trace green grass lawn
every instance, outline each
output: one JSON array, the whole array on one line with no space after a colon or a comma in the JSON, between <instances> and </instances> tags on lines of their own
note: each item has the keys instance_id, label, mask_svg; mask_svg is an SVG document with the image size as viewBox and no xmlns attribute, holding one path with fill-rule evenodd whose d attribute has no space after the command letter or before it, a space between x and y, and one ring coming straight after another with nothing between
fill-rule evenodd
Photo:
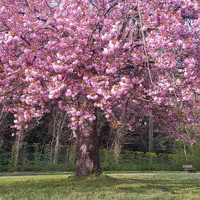
<instances>
[{"instance_id":1,"label":"green grass lawn","mask_svg":"<svg viewBox=\"0 0 200 200\"><path fill-rule=\"evenodd\" d=\"M58 173L54 174L44 174L40 175L28 174L24 176L2 176L6 174L0 175L0 200L94 200L98 199L105 200L175 200L200 200L200 173L173 172L169 173L170 172L128 173L117 173L114 172L106 174L109 176L103 176L99 178L91 177L84 179L73 177L69 178L69 174Z\"/></svg>"}]
</instances>

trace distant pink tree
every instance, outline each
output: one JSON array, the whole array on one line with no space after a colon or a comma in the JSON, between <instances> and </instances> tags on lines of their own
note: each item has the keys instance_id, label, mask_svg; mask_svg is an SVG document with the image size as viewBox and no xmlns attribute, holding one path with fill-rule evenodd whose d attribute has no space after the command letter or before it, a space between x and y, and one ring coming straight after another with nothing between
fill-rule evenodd
<instances>
[{"instance_id":1,"label":"distant pink tree","mask_svg":"<svg viewBox=\"0 0 200 200\"><path fill-rule=\"evenodd\" d=\"M34 118L39 119L52 106L66 111L71 119L70 126L76 138L76 175L86 176L93 173L97 175L101 173L98 142L96 113L98 108L104 110L106 118L118 126L123 123L123 119L114 117L116 108L123 110L123 116L131 112L131 108L124 106L128 99L129 105L139 107L141 119L153 113L163 118L154 118L161 129L166 129L170 133L178 136L178 120L193 121L192 112L199 104L196 97L200 94L199 39L200 30L199 9L198 3L193 0L170 0L166 1L154 0L76 0L0 0L0 103L7 102L5 110L14 113L15 119L13 128L16 128L18 135L24 129L28 129L28 123ZM134 123L130 121L129 126Z\"/></svg>"}]
</instances>

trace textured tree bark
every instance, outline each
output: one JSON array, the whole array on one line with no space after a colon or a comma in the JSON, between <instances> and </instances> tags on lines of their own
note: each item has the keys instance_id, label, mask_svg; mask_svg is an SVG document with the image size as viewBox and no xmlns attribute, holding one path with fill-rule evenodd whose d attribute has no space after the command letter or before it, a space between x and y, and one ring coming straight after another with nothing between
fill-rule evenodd
<instances>
[{"instance_id":1,"label":"textured tree bark","mask_svg":"<svg viewBox=\"0 0 200 200\"><path fill-rule=\"evenodd\" d=\"M150 115L149 118L149 152L152 152L153 148L153 115Z\"/></svg>"},{"instance_id":2,"label":"textured tree bark","mask_svg":"<svg viewBox=\"0 0 200 200\"><path fill-rule=\"evenodd\" d=\"M123 145L124 143L125 135L128 133L127 130L126 126L128 122L127 117L127 109L129 101L128 99L127 99L124 104L124 106L121 112L122 112L122 122L123 126L118 128L117 129L117 130L113 144L115 145L113 145L114 155L114 159L117 164L119 163L119 157L122 150Z\"/></svg>"},{"instance_id":3,"label":"textured tree bark","mask_svg":"<svg viewBox=\"0 0 200 200\"><path fill-rule=\"evenodd\" d=\"M16 136L16 139L14 149L14 166L15 168L18 164L19 160L19 155L21 148L21 147L23 143L24 135L23 137L23 132L21 132L21 134Z\"/></svg>"},{"instance_id":4,"label":"textured tree bark","mask_svg":"<svg viewBox=\"0 0 200 200\"><path fill-rule=\"evenodd\" d=\"M93 122L85 120L83 124L81 125L80 126L77 132L76 145L76 169L75 174L81 176L88 176L92 174L99 175L101 174L100 160L99 151L98 135L97 130L97 120L93 121Z\"/></svg>"},{"instance_id":5,"label":"textured tree bark","mask_svg":"<svg viewBox=\"0 0 200 200\"><path fill-rule=\"evenodd\" d=\"M117 131L114 141L114 149L113 147L114 155L114 159L117 164L119 163L119 158L122 148L122 146L124 142L124 128L119 128Z\"/></svg>"},{"instance_id":6,"label":"textured tree bark","mask_svg":"<svg viewBox=\"0 0 200 200\"><path fill-rule=\"evenodd\" d=\"M63 132L64 125L66 121L67 114L63 112L56 112L54 116L54 123L55 121L54 130L55 134L52 135L55 136L55 140L54 153L53 164L56 164L57 163L60 149L60 140L62 136Z\"/></svg>"},{"instance_id":7,"label":"textured tree bark","mask_svg":"<svg viewBox=\"0 0 200 200\"><path fill-rule=\"evenodd\" d=\"M50 146L50 163L56 164L58 160L60 148L60 141L64 133L63 132L64 125L66 124L67 114L64 112L58 111L54 111L53 116L53 118L51 122L50 121L49 131L51 135L52 133L52 138Z\"/></svg>"},{"instance_id":8,"label":"textured tree bark","mask_svg":"<svg viewBox=\"0 0 200 200\"><path fill-rule=\"evenodd\" d=\"M56 143L54 147L54 153L53 164L56 164L58 160L58 158L60 147L60 137L59 133L57 133L56 138Z\"/></svg>"}]
</instances>

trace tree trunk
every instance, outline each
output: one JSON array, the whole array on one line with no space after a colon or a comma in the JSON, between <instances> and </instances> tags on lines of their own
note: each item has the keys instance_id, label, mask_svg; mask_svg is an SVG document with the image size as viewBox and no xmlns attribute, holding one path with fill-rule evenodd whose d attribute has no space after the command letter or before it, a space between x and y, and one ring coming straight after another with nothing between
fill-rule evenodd
<instances>
[{"instance_id":1,"label":"tree trunk","mask_svg":"<svg viewBox=\"0 0 200 200\"><path fill-rule=\"evenodd\" d=\"M63 135L63 130L65 123L66 125L67 114L65 112L55 111L53 114L53 119L49 127L49 131L52 135L52 139L50 147L50 163L56 164L58 160L60 148L60 141Z\"/></svg>"},{"instance_id":2,"label":"tree trunk","mask_svg":"<svg viewBox=\"0 0 200 200\"><path fill-rule=\"evenodd\" d=\"M183 140L183 145L184 149L183 147L185 158L186 163L188 164L188 158L186 146L184 141Z\"/></svg>"},{"instance_id":3,"label":"tree trunk","mask_svg":"<svg viewBox=\"0 0 200 200\"><path fill-rule=\"evenodd\" d=\"M114 149L113 147L114 155L114 160L118 165L119 161L119 157L121 152L122 146L124 142L124 132L123 128L119 128L117 131L114 141Z\"/></svg>"},{"instance_id":4,"label":"tree trunk","mask_svg":"<svg viewBox=\"0 0 200 200\"><path fill-rule=\"evenodd\" d=\"M116 141L114 147L114 159L115 163L119 164L117 163L119 163L119 158L121 151L121 143L118 141Z\"/></svg>"},{"instance_id":5,"label":"tree trunk","mask_svg":"<svg viewBox=\"0 0 200 200\"><path fill-rule=\"evenodd\" d=\"M114 141L113 149L114 151L114 159L117 164L119 163L119 157L122 150L122 149L124 142L125 136L128 132L127 133L127 129L126 127L128 122L127 115L127 109L129 101L128 98L125 102L124 107L122 111L122 122L123 126L118 128L116 132L115 138Z\"/></svg>"},{"instance_id":6,"label":"tree trunk","mask_svg":"<svg viewBox=\"0 0 200 200\"><path fill-rule=\"evenodd\" d=\"M57 133L56 139L56 143L54 147L54 153L53 164L56 164L58 159L58 156L60 148L60 137L58 136L61 136Z\"/></svg>"},{"instance_id":7,"label":"tree trunk","mask_svg":"<svg viewBox=\"0 0 200 200\"><path fill-rule=\"evenodd\" d=\"M19 160L19 155L23 141L23 132L21 132L21 134L16 136L16 139L14 149L14 166L15 168L18 164Z\"/></svg>"},{"instance_id":8,"label":"tree trunk","mask_svg":"<svg viewBox=\"0 0 200 200\"><path fill-rule=\"evenodd\" d=\"M97 120L90 122L89 120L85 120L82 125L81 124L77 132L76 145L76 169L75 174L81 176L88 176L92 174L99 175L101 174L100 160L99 153L98 135L97 132Z\"/></svg>"},{"instance_id":9,"label":"tree trunk","mask_svg":"<svg viewBox=\"0 0 200 200\"><path fill-rule=\"evenodd\" d=\"M152 152L153 148L153 117L151 114L149 117L149 152Z\"/></svg>"}]
</instances>

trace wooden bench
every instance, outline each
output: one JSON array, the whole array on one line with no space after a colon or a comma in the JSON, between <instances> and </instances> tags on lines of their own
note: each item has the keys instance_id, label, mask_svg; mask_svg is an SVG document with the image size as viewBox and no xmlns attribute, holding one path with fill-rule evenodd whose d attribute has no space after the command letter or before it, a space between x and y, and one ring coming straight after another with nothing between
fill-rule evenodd
<instances>
[{"instance_id":1,"label":"wooden bench","mask_svg":"<svg viewBox=\"0 0 200 200\"><path fill-rule=\"evenodd\" d=\"M191 172L196 172L196 171L195 167L194 169L192 165L183 165L183 169L186 171Z\"/></svg>"}]
</instances>

